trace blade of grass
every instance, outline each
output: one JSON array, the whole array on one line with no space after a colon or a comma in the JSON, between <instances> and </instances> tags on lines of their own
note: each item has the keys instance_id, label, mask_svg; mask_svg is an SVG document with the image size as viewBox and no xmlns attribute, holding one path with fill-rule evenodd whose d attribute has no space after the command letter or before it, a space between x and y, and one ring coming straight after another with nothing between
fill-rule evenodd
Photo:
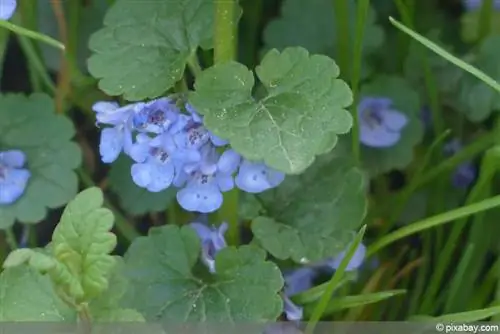
<instances>
[{"instance_id":1,"label":"blade of grass","mask_svg":"<svg viewBox=\"0 0 500 334\"><path fill-rule=\"evenodd\" d=\"M362 240L366 230L366 225L364 225L354 239L340 265L328 283L323 295L316 306L312 312L308 323L306 327L305 334L312 334L317 323L320 319L326 310L333 293L338 284L341 280L348 265L351 259L354 255L358 247Z\"/></svg>"},{"instance_id":2,"label":"blade of grass","mask_svg":"<svg viewBox=\"0 0 500 334\"><path fill-rule=\"evenodd\" d=\"M5 20L0 20L0 26L9 30L17 34L18 35L27 37L44 43L59 49L65 50L64 44L48 36L32 30L30 30Z\"/></svg>"},{"instance_id":3,"label":"blade of grass","mask_svg":"<svg viewBox=\"0 0 500 334\"><path fill-rule=\"evenodd\" d=\"M390 22L397 28L409 35L417 41L445 59L469 73L485 83L494 89L498 92L500 92L500 84L492 78L480 70L473 66L454 56L439 46L423 36L412 30L407 27L393 18L389 17Z\"/></svg>"}]
</instances>

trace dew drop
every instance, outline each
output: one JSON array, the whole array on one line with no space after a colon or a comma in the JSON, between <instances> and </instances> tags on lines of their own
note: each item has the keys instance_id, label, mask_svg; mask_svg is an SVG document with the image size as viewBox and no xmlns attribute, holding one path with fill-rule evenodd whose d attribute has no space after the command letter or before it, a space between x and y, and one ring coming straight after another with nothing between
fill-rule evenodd
<instances>
[{"instance_id":1,"label":"dew drop","mask_svg":"<svg viewBox=\"0 0 500 334\"><path fill-rule=\"evenodd\" d=\"M303 257L298 261L302 264L306 264L310 262L307 258Z\"/></svg>"}]
</instances>

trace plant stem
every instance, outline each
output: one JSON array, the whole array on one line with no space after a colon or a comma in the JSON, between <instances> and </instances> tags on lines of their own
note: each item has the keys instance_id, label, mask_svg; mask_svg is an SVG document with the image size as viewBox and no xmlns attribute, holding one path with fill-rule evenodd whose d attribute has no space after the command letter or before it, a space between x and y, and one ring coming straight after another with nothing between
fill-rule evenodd
<instances>
[{"instance_id":1,"label":"plant stem","mask_svg":"<svg viewBox=\"0 0 500 334\"><path fill-rule=\"evenodd\" d=\"M5 235L7 244L8 244L11 251L18 249L18 246L14 232L12 227L5 229Z\"/></svg>"},{"instance_id":2,"label":"plant stem","mask_svg":"<svg viewBox=\"0 0 500 334\"><path fill-rule=\"evenodd\" d=\"M0 26L9 30L21 36L24 36L47 44L60 49L65 50L64 44L50 37L31 30L27 29L5 20L0 20Z\"/></svg>"},{"instance_id":3,"label":"plant stem","mask_svg":"<svg viewBox=\"0 0 500 334\"><path fill-rule=\"evenodd\" d=\"M357 8L357 14L356 35L354 48L353 65L351 75L351 87L353 95L353 100L352 113L353 117L352 138L352 146L353 154L357 162L359 163L361 159L359 136L359 117L357 108L359 97L358 93L361 74L361 69L363 44L365 25L370 5L370 0L359 0ZM341 53L349 55L350 48L348 44L347 47L348 49ZM346 7L348 12L347 1L343 1ZM343 36L349 36L346 34L340 34ZM341 1L334 1L340 4Z\"/></svg>"},{"instance_id":4,"label":"plant stem","mask_svg":"<svg viewBox=\"0 0 500 334\"><path fill-rule=\"evenodd\" d=\"M215 1L215 43L214 60L215 64L219 64L235 60L236 56L237 32L237 3L235 0ZM239 192L236 188L228 192L224 193L223 203L216 215L217 221L217 225L227 221L229 228L227 234L227 241L229 245L239 245L240 236L239 219L238 213L239 205Z\"/></svg>"}]
</instances>

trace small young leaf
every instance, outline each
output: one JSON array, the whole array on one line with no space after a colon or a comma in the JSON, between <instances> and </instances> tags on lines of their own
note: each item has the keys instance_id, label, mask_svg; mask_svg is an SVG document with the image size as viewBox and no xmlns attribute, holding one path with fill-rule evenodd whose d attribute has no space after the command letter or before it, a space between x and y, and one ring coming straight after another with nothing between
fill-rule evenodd
<instances>
[{"instance_id":1,"label":"small young leaf","mask_svg":"<svg viewBox=\"0 0 500 334\"><path fill-rule=\"evenodd\" d=\"M132 215L138 215L145 214L149 212L157 212L164 211L175 198L176 192L173 187L161 192L151 192L137 186L133 181L131 175L131 170L132 160L126 156L121 155L112 165L109 175L110 187L119 198L120 202L122 208Z\"/></svg>"},{"instance_id":2,"label":"small young leaf","mask_svg":"<svg viewBox=\"0 0 500 334\"><path fill-rule=\"evenodd\" d=\"M42 321L57 322L76 321L76 313L59 299L54 290L49 278L38 273L35 269L25 266L5 269L0 276L0 321L5 322L14 322Z\"/></svg>"},{"instance_id":3,"label":"small young leaf","mask_svg":"<svg viewBox=\"0 0 500 334\"><path fill-rule=\"evenodd\" d=\"M280 315L283 303L278 293L283 286L283 279L277 266L265 260L266 255L264 251L252 246L243 246L238 249L230 247L221 250L216 256L216 274L210 275L205 267L199 264L200 242L194 230L187 226L180 228L176 226L169 225L151 229L148 237L140 237L133 242L125 257L126 265L126 274L132 284L127 300L127 305L138 310L150 321L158 321L171 323L188 322L219 322L234 323L239 321L262 322L274 320Z\"/></svg>"},{"instance_id":4,"label":"small young leaf","mask_svg":"<svg viewBox=\"0 0 500 334\"><path fill-rule=\"evenodd\" d=\"M63 206L76 195L78 188L78 182L77 175L73 170L81 164L81 151L77 144L71 141L75 133L74 127L67 117L54 114L54 105L49 96L42 94L34 94L29 97L25 97L21 95L6 95L0 96L0 151L12 149L22 151L27 157L27 163L26 168L32 173L23 195L15 203L8 205L0 205L0 228L7 228L13 225L15 220L25 223L36 223L44 219L47 213L47 208L57 208Z\"/></svg>"},{"instance_id":5,"label":"small young leaf","mask_svg":"<svg viewBox=\"0 0 500 334\"><path fill-rule=\"evenodd\" d=\"M337 135L347 133L352 125L352 118L346 109L352 102L352 94L346 83L338 79L339 70L333 59L320 55L311 55L303 48L286 48L282 53L271 49L256 70L257 75L267 91L267 95L258 101L251 96L254 85L254 75L244 65L234 62L217 65L203 72L197 79L195 85L196 91L191 94L190 101L199 112L205 116L204 120L206 127L219 136L230 141L231 146L239 153L249 160L262 160L271 167L289 174L299 174L312 164L316 155L324 153L332 149L337 141Z\"/></svg>"},{"instance_id":6,"label":"small young leaf","mask_svg":"<svg viewBox=\"0 0 500 334\"><path fill-rule=\"evenodd\" d=\"M214 5L212 0L147 1L117 0L107 13L104 20L104 28L93 34L90 39L89 46L94 53L88 60L88 67L91 74L95 77L100 79L99 86L103 91L110 95L119 95L123 94L125 99L132 101L158 97L172 87L182 77L188 58L201 45L209 45L213 32Z\"/></svg>"},{"instance_id":7,"label":"small young leaf","mask_svg":"<svg viewBox=\"0 0 500 334\"><path fill-rule=\"evenodd\" d=\"M335 156L331 154L317 159L316 163L300 176L288 177L277 189L266 192L259 196L271 218L265 217L259 217L252 222L252 232L261 245L275 257L282 260L289 259L301 263L305 261L319 261L336 255L345 250L365 217L367 205L366 196L366 178L358 168L344 156Z\"/></svg>"},{"instance_id":8,"label":"small young leaf","mask_svg":"<svg viewBox=\"0 0 500 334\"><path fill-rule=\"evenodd\" d=\"M103 207L103 194L99 188L90 188L77 195L75 199L66 206L60 221L53 234L51 246L54 257L64 266L69 269L73 279L68 281L61 277L58 283L62 284L66 288L68 295L80 300L89 300L98 296L107 289L110 275L116 263L114 258L109 253L116 247L116 236L110 232L113 225L113 215L111 211ZM84 295L74 295L73 291L82 291ZM80 287L73 287L76 282Z\"/></svg>"}]
</instances>

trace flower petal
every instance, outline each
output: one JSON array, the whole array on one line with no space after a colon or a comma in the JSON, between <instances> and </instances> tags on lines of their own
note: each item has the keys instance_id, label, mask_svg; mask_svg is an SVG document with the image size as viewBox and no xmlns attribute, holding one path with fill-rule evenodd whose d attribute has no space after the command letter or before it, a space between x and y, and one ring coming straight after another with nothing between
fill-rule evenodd
<instances>
[{"instance_id":1,"label":"flower petal","mask_svg":"<svg viewBox=\"0 0 500 334\"><path fill-rule=\"evenodd\" d=\"M279 185L284 179L285 175L282 173L269 168L264 163L256 163L244 160L236 177L235 182L238 188L246 192L253 193L259 193Z\"/></svg>"},{"instance_id":2,"label":"flower petal","mask_svg":"<svg viewBox=\"0 0 500 334\"><path fill-rule=\"evenodd\" d=\"M177 199L179 203L185 210L190 211L196 212L207 213L213 212L220 208L223 201L223 197L219 190L215 186L209 185L189 185L185 188L184 188L177 193Z\"/></svg>"},{"instance_id":3,"label":"flower petal","mask_svg":"<svg viewBox=\"0 0 500 334\"><path fill-rule=\"evenodd\" d=\"M207 226L204 224L196 222L194 222L189 224L189 226L193 228L196 232L203 243L205 240L209 240L211 237L212 230Z\"/></svg>"},{"instance_id":4,"label":"flower petal","mask_svg":"<svg viewBox=\"0 0 500 334\"><path fill-rule=\"evenodd\" d=\"M5 20L9 20L13 15L16 9L17 5L17 1L15 0L0 0L0 19Z\"/></svg>"},{"instance_id":5,"label":"flower petal","mask_svg":"<svg viewBox=\"0 0 500 334\"><path fill-rule=\"evenodd\" d=\"M173 163L168 163L163 165L155 163L151 165L151 181L147 188L150 192L158 192L162 191L166 189L171 185L175 175L175 169Z\"/></svg>"},{"instance_id":6,"label":"flower petal","mask_svg":"<svg viewBox=\"0 0 500 334\"><path fill-rule=\"evenodd\" d=\"M123 144L124 136L122 131L119 128L116 127L112 128L106 128L101 131L101 135L99 148L101 159L104 163L112 163L117 159L123 148Z\"/></svg>"},{"instance_id":7,"label":"flower petal","mask_svg":"<svg viewBox=\"0 0 500 334\"><path fill-rule=\"evenodd\" d=\"M241 161L241 156L233 150L231 149L227 149L229 150L224 151L220 157L217 163L217 168L219 172L227 174L233 174L237 169Z\"/></svg>"},{"instance_id":8,"label":"flower petal","mask_svg":"<svg viewBox=\"0 0 500 334\"><path fill-rule=\"evenodd\" d=\"M361 124L360 129L360 141L365 145L370 147L379 148L384 148L393 146L399 141L401 136L400 133L388 131L388 130L381 126L371 127Z\"/></svg>"},{"instance_id":9,"label":"flower petal","mask_svg":"<svg viewBox=\"0 0 500 334\"><path fill-rule=\"evenodd\" d=\"M26 156L22 151L16 150L9 150L0 153L0 165L3 165L7 167L15 168L19 168L23 167L26 162Z\"/></svg>"},{"instance_id":10,"label":"flower petal","mask_svg":"<svg viewBox=\"0 0 500 334\"><path fill-rule=\"evenodd\" d=\"M364 260L366 253L366 248L363 244L359 244L359 245L350 261L345 270L346 271L352 271L358 269L362 264ZM327 265L333 269L337 270L346 254L345 250L343 252L333 259L327 262Z\"/></svg>"},{"instance_id":11,"label":"flower petal","mask_svg":"<svg viewBox=\"0 0 500 334\"><path fill-rule=\"evenodd\" d=\"M286 296L292 296L296 294L300 293L309 289L313 286L313 281L316 275L315 269L308 267L302 267L285 274L284 276L286 284L285 291Z\"/></svg>"},{"instance_id":12,"label":"flower petal","mask_svg":"<svg viewBox=\"0 0 500 334\"><path fill-rule=\"evenodd\" d=\"M13 203L21 197L25 190L29 180L31 173L26 169L9 169L4 170L5 175L4 180L0 179L0 204L8 205Z\"/></svg>"},{"instance_id":13,"label":"flower petal","mask_svg":"<svg viewBox=\"0 0 500 334\"><path fill-rule=\"evenodd\" d=\"M131 175L133 180L136 185L143 188L147 188L152 181L152 178L151 165L146 163L136 163L131 166Z\"/></svg>"},{"instance_id":14,"label":"flower petal","mask_svg":"<svg viewBox=\"0 0 500 334\"><path fill-rule=\"evenodd\" d=\"M385 127L393 131L398 132L399 132L407 125L408 121L407 116L402 113L398 111L394 110L386 110L382 112L382 114L384 119L384 123Z\"/></svg>"}]
</instances>

